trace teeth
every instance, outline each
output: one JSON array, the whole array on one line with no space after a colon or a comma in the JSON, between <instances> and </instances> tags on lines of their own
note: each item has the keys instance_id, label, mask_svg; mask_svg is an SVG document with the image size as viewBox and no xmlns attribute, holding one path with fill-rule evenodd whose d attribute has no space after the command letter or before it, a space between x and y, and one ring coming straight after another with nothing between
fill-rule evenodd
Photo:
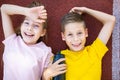
<instances>
[{"instance_id":1,"label":"teeth","mask_svg":"<svg viewBox=\"0 0 120 80\"><path fill-rule=\"evenodd\" d=\"M35 36L33 34L25 33L26 36Z\"/></svg>"},{"instance_id":2,"label":"teeth","mask_svg":"<svg viewBox=\"0 0 120 80\"><path fill-rule=\"evenodd\" d=\"M80 46L81 44L82 43L78 44L71 44L74 46Z\"/></svg>"}]
</instances>

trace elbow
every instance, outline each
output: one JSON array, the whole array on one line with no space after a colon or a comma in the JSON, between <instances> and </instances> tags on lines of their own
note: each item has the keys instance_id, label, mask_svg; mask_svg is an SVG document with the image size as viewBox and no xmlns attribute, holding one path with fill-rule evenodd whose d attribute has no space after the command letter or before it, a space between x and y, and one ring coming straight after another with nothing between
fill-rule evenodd
<instances>
[{"instance_id":1,"label":"elbow","mask_svg":"<svg viewBox=\"0 0 120 80\"><path fill-rule=\"evenodd\" d=\"M0 9L2 13L5 9L6 5L4 4L2 4L0 8Z\"/></svg>"},{"instance_id":2,"label":"elbow","mask_svg":"<svg viewBox=\"0 0 120 80\"><path fill-rule=\"evenodd\" d=\"M10 7L8 5L10 4L2 4L1 7L1 12L7 12L7 9L8 11Z\"/></svg>"},{"instance_id":3,"label":"elbow","mask_svg":"<svg viewBox=\"0 0 120 80\"><path fill-rule=\"evenodd\" d=\"M109 24L113 26L114 27L115 27L116 19L115 15L114 17L113 15L108 23Z\"/></svg>"},{"instance_id":4,"label":"elbow","mask_svg":"<svg viewBox=\"0 0 120 80\"><path fill-rule=\"evenodd\" d=\"M113 25L115 28L116 18L114 15L111 20L111 23L113 23Z\"/></svg>"},{"instance_id":5,"label":"elbow","mask_svg":"<svg viewBox=\"0 0 120 80\"><path fill-rule=\"evenodd\" d=\"M115 16L111 16L107 22L105 23L108 24L115 25L116 21L116 17Z\"/></svg>"},{"instance_id":6,"label":"elbow","mask_svg":"<svg viewBox=\"0 0 120 80\"><path fill-rule=\"evenodd\" d=\"M114 24L116 21L116 17L114 16L113 15L111 20Z\"/></svg>"}]
</instances>

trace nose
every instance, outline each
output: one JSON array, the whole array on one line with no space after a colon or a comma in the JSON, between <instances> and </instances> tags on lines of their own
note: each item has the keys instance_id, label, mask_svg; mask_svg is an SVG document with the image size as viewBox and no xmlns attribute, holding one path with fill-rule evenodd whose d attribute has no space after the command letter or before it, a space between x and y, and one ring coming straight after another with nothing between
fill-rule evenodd
<instances>
[{"instance_id":1,"label":"nose","mask_svg":"<svg viewBox=\"0 0 120 80\"><path fill-rule=\"evenodd\" d=\"M79 37L78 36L74 36L74 41L78 41L79 39Z\"/></svg>"},{"instance_id":2,"label":"nose","mask_svg":"<svg viewBox=\"0 0 120 80\"><path fill-rule=\"evenodd\" d=\"M27 27L28 28L26 29L31 31L32 29L32 25L30 25Z\"/></svg>"}]
</instances>

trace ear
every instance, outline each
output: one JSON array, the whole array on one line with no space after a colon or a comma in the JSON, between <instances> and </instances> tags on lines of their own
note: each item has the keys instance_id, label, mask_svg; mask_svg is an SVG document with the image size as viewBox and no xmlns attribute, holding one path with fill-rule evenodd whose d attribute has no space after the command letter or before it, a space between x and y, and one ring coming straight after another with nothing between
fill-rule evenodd
<instances>
[{"instance_id":1,"label":"ear","mask_svg":"<svg viewBox=\"0 0 120 80\"><path fill-rule=\"evenodd\" d=\"M41 37L43 37L46 33L46 29L43 29L43 33L42 31Z\"/></svg>"},{"instance_id":2,"label":"ear","mask_svg":"<svg viewBox=\"0 0 120 80\"><path fill-rule=\"evenodd\" d=\"M88 29L86 27L85 32L85 36L88 37Z\"/></svg>"},{"instance_id":3,"label":"ear","mask_svg":"<svg viewBox=\"0 0 120 80\"><path fill-rule=\"evenodd\" d=\"M65 37L63 32L61 32L62 40L65 41Z\"/></svg>"}]
</instances>

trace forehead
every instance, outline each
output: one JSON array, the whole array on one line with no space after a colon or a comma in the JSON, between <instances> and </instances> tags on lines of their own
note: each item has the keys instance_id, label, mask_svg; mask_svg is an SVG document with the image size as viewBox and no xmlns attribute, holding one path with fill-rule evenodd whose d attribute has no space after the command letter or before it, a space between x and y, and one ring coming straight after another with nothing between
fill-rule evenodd
<instances>
[{"instance_id":1,"label":"forehead","mask_svg":"<svg viewBox=\"0 0 120 80\"><path fill-rule=\"evenodd\" d=\"M27 17L26 16L24 20L30 21L34 22L33 21L31 18Z\"/></svg>"},{"instance_id":2,"label":"forehead","mask_svg":"<svg viewBox=\"0 0 120 80\"><path fill-rule=\"evenodd\" d=\"M78 31L85 30L85 27L83 23L80 23L76 22L74 23L70 23L66 24L64 29L66 30L64 31Z\"/></svg>"}]
</instances>

